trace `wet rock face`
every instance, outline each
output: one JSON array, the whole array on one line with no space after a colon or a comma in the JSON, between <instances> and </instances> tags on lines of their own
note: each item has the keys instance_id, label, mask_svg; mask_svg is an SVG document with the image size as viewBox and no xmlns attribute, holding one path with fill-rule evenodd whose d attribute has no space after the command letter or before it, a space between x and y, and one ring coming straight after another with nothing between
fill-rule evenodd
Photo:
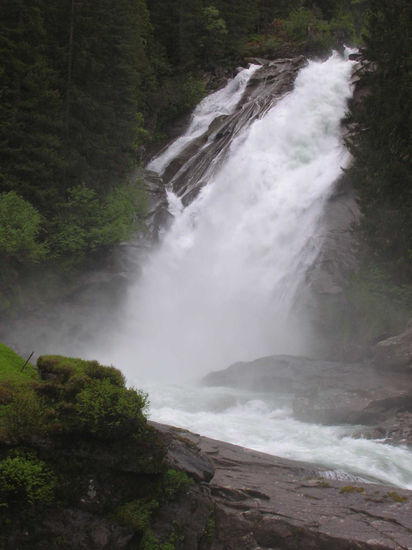
<instances>
[{"instance_id":1,"label":"wet rock face","mask_svg":"<svg viewBox=\"0 0 412 550\"><path fill-rule=\"evenodd\" d=\"M412 443L411 431L408 427L408 416L412 411L412 378L409 372L400 372L388 371L370 363L348 363L333 361L325 361L283 355L264 357L251 362L237 363L222 371L210 373L202 380L206 385L217 386L226 386L256 391L289 395L293 407L294 415L298 420L326 424L360 424L372 426L381 434L387 434L392 442ZM396 418L397 429L391 429L391 421Z\"/></svg>"},{"instance_id":2,"label":"wet rock face","mask_svg":"<svg viewBox=\"0 0 412 550\"><path fill-rule=\"evenodd\" d=\"M233 114L219 117L210 125L209 130L174 159L166 169L163 177L165 182L171 184L175 193L181 197L183 204L187 205L194 199L215 167L224 160L230 144L239 132L265 113L270 108L288 91L292 89L297 72L305 65L306 60L302 55L296 58L267 61L251 78L241 100Z\"/></svg>"},{"instance_id":3,"label":"wet rock face","mask_svg":"<svg viewBox=\"0 0 412 550\"><path fill-rule=\"evenodd\" d=\"M343 481L332 471L326 471L321 467L268 455L196 435L186 431L154 424L172 445L176 435L187 448L186 452L208 459L215 473L210 480L194 485L177 501L162 508L153 529L163 540L169 536L171 524L178 519L184 536L178 548L182 550L360 550L399 550L412 548L412 492L363 482L353 476ZM186 459L180 465L184 471ZM174 465L179 468L178 460Z\"/></svg>"},{"instance_id":4,"label":"wet rock face","mask_svg":"<svg viewBox=\"0 0 412 550\"><path fill-rule=\"evenodd\" d=\"M374 350L374 357L377 364L385 368L403 369L412 372L412 320L405 331L398 335L388 338L377 343Z\"/></svg>"},{"instance_id":5,"label":"wet rock face","mask_svg":"<svg viewBox=\"0 0 412 550\"><path fill-rule=\"evenodd\" d=\"M148 232L142 236L152 242L156 242L159 238L159 234L161 230L167 228L171 222L173 218L168 209L168 203L165 186L161 177L155 172L147 170L143 170L140 175L143 182L143 186L146 192L148 202L148 206L145 220L145 224Z\"/></svg>"}]
</instances>

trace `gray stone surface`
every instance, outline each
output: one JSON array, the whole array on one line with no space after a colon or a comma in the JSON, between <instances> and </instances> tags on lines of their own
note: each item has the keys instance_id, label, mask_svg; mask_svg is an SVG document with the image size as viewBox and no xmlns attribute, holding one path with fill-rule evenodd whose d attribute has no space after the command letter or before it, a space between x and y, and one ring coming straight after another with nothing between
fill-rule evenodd
<instances>
[{"instance_id":1,"label":"gray stone surface","mask_svg":"<svg viewBox=\"0 0 412 550\"><path fill-rule=\"evenodd\" d=\"M299 420L327 424L359 424L374 425L383 434L390 430L389 421L397 415L397 421L403 428L392 432L391 441L407 442L412 443L407 425L408 415L412 410L412 377L410 372L405 370L395 371L381 368L369 362L357 363L349 363L317 360L303 357L281 355L261 358L254 361L236 363L224 370L211 373L204 377L203 384L214 386L225 386L257 391L289 395L293 403L294 416Z\"/></svg>"},{"instance_id":2,"label":"gray stone surface","mask_svg":"<svg viewBox=\"0 0 412 550\"><path fill-rule=\"evenodd\" d=\"M307 61L302 55L294 58L268 61L252 76L234 114L222 116L213 121L207 132L181 152L170 164L163 175L165 183L169 183L185 205L191 202L204 184L206 179L206 174L210 175L212 165L213 169L222 162L234 137L273 106L284 94L292 89L297 72Z\"/></svg>"},{"instance_id":3,"label":"gray stone surface","mask_svg":"<svg viewBox=\"0 0 412 550\"><path fill-rule=\"evenodd\" d=\"M179 501L162 510L156 532L165 534L164 529L169 517L180 517L184 529L186 513L190 510L190 516L196 519L190 526L190 535L182 544L181 549L192 550L207 548L214 550L405 550L412 549L412 492L391 487L354 481L339 481L331 478L331 473L318 466L275 457L180 430L155 424L165 434L176 434L187 442L188 451L208 458L216 471L211 480L192 487Z\"/></svg>"},{"instance_id":4,"label":"gray stone surface","mask_svg":"<svg viewBox=\"0 0 412 550\"><path fill-rule=\"evenodd\" d=\"M412 372L412 320L407 329L402 333L380 341L377 344L374 349L374 356L376 363L386 368L406 369Z\"/></svg>"}]
</instances>

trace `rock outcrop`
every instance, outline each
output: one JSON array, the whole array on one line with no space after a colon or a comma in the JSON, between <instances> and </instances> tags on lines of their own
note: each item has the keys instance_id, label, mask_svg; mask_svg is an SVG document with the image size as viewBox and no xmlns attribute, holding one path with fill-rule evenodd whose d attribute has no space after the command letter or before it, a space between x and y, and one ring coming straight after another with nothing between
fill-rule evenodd
<instances>
[{"instance_id":1,"label":"rock outcrop","mask_svg":"<svg viewBox=\"0 0 412 550\"><path fill-rule=\"evenodd\" d=\"M410 322L408 327L405 331L398 335L379 341L374 348L374 358L376 363L384 368L399 369L405 369L412 373L412 322Z\"/></svg>"},{"instance_id":2,"label":"rock outcrop","mask_svg":"<svg viewBox=\"0 0 412 550\"><path fill-rule=\"evenodd\" d=\"M406 550L412 548L412 492L364 482L349 475L346 480L339 480L339 475L318 466L275 457L196 435L186 431L156 424L170 448L175 467L190 473L196 463L197 479L204 479L192 487L176 501L162 508L153 525L154 532L164 541L169 536L172 523L177 521L181 525L182 541L175 547L184 550L357 550ZM173 448L177 437L180 451ZM188 467L188 454L193 454ZM210 464L214 472L210 477Z\"/></svg>"},{"instance_id":3,"label":"rock outcrop","mask_svg":"<svg viewBox=\"0 0 412 550\"><path fill-rule=\"evenodd\" d=\"M245 91L234 113L230 115L221 116L214 120L207 132L193 142L169 164L163 175L165 183L170 183L177 195L181 197L183 204L187 205L196 197L207 178L224 159L231 143L238 133L262 115L278 101L284 94L292 89L297 72L304 66L307 61L303 55L294 58L265 61L261 68L257 70L249 81Z\"/></svg>"},{"instance_id":4,"label":"rock outcrop","mask_svg":"<svg viewBox=\"0 0 412 550\"><path fill-rule=\"evenodd\" d=\"M348 363L310 359L283 355L264 357L251 362L237 363L222 371L211 373L204 378L203 382L208 385L233 387L262 392L268 392L288 395L293 406L294 415L298 420L327 424L362 424L372 426L377 430L381 437L388 432L388 438L393 442L412 443L411 431L408 427L407 417L412 411L412 378L410 372L396 372L380 368L371 363ZM391 419L398 428L391 430ZM377 433L372 430L364 433Z\"/></svg>"}]
</instances>

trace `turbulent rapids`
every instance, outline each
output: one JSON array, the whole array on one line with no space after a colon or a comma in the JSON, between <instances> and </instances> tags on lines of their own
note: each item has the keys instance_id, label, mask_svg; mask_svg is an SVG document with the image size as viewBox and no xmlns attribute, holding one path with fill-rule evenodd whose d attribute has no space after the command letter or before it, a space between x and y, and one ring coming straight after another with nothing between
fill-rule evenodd
<instances>
[{"instance_id":1,"label":"turbulent rapids","mask_svg":"<svg viewBox=\"0 0 412 550\"><path fill-rule=\"evenodd\" d=\"M186 133L150 163L148 168L163 175L168 185L169 208L174 217L173 222L143 267L143 271L131 288L118 325L116 339L89 354L121 366L131 382L150 391L152 419L192 429L206 435L282 456L312 461L412 488L411 454L407 449L349 437L355 428L327 427L299 422L293 418L287 399L265 397L259 394L198 386L195 381L208 372L226 367L235 361L248 360L275 353L310 354L312 337L307 304L311 301L306 274L316 263L323 245L324 233L322 218L336 183L350 159L342 143L341 124L351 92L352 62L334 54L326 61L305 63L301 60L291 68L297 75L292 87L282 81L281 72L275 88L265 76L268 93L259 95L250 86L265 70L255 65L241 71L226 87L203 100L195 110Z\"/></svg>"}]
</instances>

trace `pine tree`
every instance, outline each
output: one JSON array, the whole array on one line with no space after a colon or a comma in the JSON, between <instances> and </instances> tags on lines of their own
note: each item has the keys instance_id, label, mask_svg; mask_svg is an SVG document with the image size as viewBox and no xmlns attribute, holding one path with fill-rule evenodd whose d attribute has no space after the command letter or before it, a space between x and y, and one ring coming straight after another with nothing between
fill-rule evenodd
<instances>
[{"instance_id":1,"label":"pine tree","mask_svg":"<svg viewBox=\"0 0 412 550\"><path fill-rule=\"evenodd\" d=\"M391 261L392 266L398 266L400 273L412 272L412 223L410 214L412 207L410 128L411 96L411 53L410 32L411 4L405 0L375 0L371 5L365 40L365 47L362 51L363 68L359 87L364 91L362 99L353 105L351 118L352 130L348 143L355 157L355 162L351 172L356 183L364 213L364 228L375 253Z\"/></svg>"},{"instance_id":2,"label":"pine tree","mask_svg":"<svg viewBox=\"0 0 412 550\"><path fill-rule=\"evenodd\" d=\"M45 51L45 31L42 13L44 6L41 0L4 0L0 5L0 64L2 68L0 86L1 99L0 106L0 157L1 161L0 182L0 192L13 190L46 213L59 194L59 175L64 163L62 155L62 143L60 138L62 101L58 92L54 87L54 75L49 65Z\"/></svg>"}]
</instances>

